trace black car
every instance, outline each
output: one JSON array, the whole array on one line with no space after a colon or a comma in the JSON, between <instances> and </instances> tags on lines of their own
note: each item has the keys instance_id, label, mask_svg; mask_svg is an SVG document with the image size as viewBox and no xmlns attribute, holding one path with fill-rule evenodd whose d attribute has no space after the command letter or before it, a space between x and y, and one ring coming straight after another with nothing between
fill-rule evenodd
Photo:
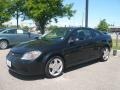
<instances>
[{"instance_id":1,"label":"black car","mask_svg":"<svg viewBox=\"0 0 120 90\"><path fill-rule=\"evenodd\" d=\"M93 29L89 28L85 28L81 27L82 28L62 28L58 30L54 30L52 31L48 34L42 37L41 39L30 41L20 44L17 46L11 49L8 55L7 56L7 64L10 70L19 74L26 75L37 75L41 74L45 75L50 78L53 78L59 76L63 73L64 69L70 67L74 65L83 63L96 59L103 61L107 61L109 57L109 55L112 45L112 40L110 36L108 35Z\"/></svg>"}]
</instances>

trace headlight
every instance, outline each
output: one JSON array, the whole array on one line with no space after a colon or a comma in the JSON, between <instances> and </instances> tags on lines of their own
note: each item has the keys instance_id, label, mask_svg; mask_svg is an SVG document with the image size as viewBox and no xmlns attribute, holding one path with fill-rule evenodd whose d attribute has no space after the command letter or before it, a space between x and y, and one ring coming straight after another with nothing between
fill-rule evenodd
<instances>
[{"instance_id":1,"label":"headlight","mask_svg":"<svg viewBox=\"0 0 120 90\"><path fill-rule=\"evenodd\" d=\"M41 52L39 51L31 51L26 53L22 56L22 58L20 59L24 60L28 60L33 61L38 58L41 54Z\"/></svg>"}]
</instances>

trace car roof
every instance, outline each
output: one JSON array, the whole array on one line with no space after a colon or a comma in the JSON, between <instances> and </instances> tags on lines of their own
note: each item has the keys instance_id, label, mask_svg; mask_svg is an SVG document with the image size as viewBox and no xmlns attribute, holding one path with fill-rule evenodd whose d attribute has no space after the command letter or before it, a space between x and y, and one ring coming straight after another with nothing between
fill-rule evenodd
<instances>
[{"instance_id":1,"label":"car roof","mask_svg":"<svg viewBox=\"0 0 120 90\"><path fill-rule=\"evenodd\" d=\"M4 30L16 30L18 29L12 28L7 28Z\"/></svg>"},{"instance_id":2,"label":"car roof","mask_svg":"<svg viewBox=\"0 0 120 90\"><path fill-rule=\"evenodd\" d=\"M67 30L72 31L79 30L77 29L89 30L100 33L100 34L104 34L102 32L96 29L87 27L88 28L84 27L66 27Z\"/></svg>"},{"instance_id":3,"label":"car roof","mask_svg":"<svg viewBox=\"0 0 120 90\"><path fill-rule=\"evenodd\" d=\"M92 30L96 30L95 29L83 27L62 27L61 30L62 28L68 30L74 30L72 31L76 30L81 29L87 30L86 29Z\"/></svg>"}]
</instances>

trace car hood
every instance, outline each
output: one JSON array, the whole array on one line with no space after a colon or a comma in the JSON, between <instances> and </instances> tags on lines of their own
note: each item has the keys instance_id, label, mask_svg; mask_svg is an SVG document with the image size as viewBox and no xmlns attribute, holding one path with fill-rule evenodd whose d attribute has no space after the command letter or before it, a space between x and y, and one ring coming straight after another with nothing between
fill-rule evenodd
<instances>
[{"instance_id":1,"label":"car hood","mask_svg":"<svg viewBox=\"0 0 120 90\"><path fill-rule=\"evenodd\" d=\"M26 42L25 42L18 45L11 49L11 51L15 52L16 53L23 53L35 50L40 50L41 51L55 45L57 42L50 40L34 40Z\"/></svg>"}]
</instances>

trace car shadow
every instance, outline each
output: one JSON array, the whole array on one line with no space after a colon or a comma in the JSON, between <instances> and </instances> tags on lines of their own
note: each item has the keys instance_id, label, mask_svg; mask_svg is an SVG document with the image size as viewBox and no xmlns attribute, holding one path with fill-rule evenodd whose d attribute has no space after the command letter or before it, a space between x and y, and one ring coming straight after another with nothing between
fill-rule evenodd
<instances>
[{"instance_id":1,"label":"car shadow","mask_svg":"<svg viewBox=\"0 0 120 90\"><path fill-rule=\"evenodd\" d=\"M40 80L47 78L44 76L46 75L40 75L30 76L26 76L15 73L9 70L10 75L12 75L12 76L21 80L29 81ZM76 70L90 65L95 64L99 62L99 60L95 60L85 63L74 66L73 66L69 68L65 69L64 73L70 72ZM49 78L48 77L48 79L49 79Z\"/></svg>"},{"instance_id":2,"label":"car shadow","mask_svg":"<svg viewBox=\"0 0 120 90\"><path fill-rule=\"evenodd\" d=\"M9 45L7 49L9 49L15 46L12 45L10 47Z\"/></svg>"},{"instance_id":3,"label":"car shadow","mask_svg":"<svg viewBox=\"0 0 120 90\"><path fill-rule=\"evenodd\" d=\"M91 61L81 64L79 64L68 68L63 72L65 73L79 69L89 66L93 64L95 64L99 62L101 62L97 59L92 61Z\"/></svg>"},{"instance_id":4,"label":"car shadow","mask_svg":"<svg viewBox=\"0 0 120 90\"><path fill-rule=\"evenodd\" d=\"M18 74L10 70L9 71L10 75L11 75L16 78L22 80L29 81L40 80L45 78L44 75L40 75L28 76Z\"/></svg>"}]
</instances>

